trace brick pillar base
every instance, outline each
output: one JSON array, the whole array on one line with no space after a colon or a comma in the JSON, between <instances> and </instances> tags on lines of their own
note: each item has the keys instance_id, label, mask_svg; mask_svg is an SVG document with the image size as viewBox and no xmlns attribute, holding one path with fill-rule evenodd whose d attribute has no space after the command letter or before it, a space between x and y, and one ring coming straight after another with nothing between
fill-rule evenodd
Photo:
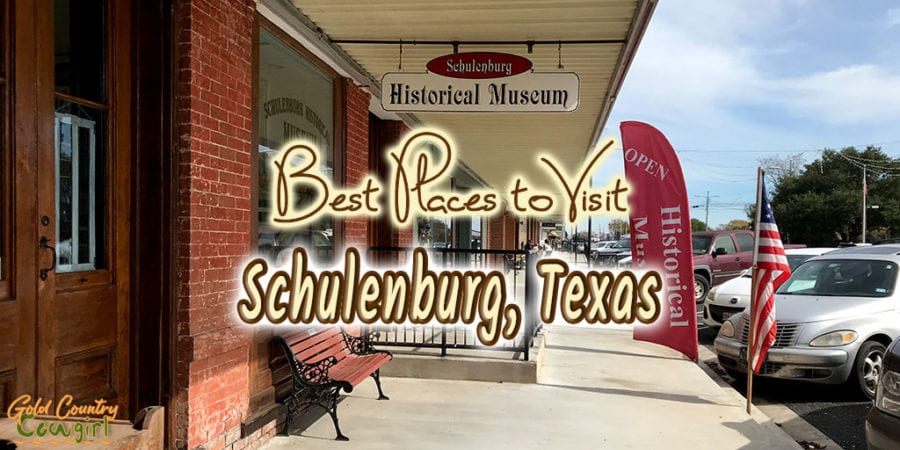
<instances>
[{"instance_id":1,"label":"brick pillar base","mask_svg":"<svg viewBox=\"0 0 900 450\"><path fill-rule=\"evenodd\" d=\"M255 0L184 0L176 3L174 38L176 42L176 79L174 88L176 116L178 183L175 242L177 295L174 328L176 335L173 394L168 422L171 431L167 448L245 448L249 440L240 438L240 424L248 412L248 357L252 336L244 329L231 321L234 302L238 295L235 281L250 250L252 170L252 42L255 7Z\"/></svg>"}]
</instances>

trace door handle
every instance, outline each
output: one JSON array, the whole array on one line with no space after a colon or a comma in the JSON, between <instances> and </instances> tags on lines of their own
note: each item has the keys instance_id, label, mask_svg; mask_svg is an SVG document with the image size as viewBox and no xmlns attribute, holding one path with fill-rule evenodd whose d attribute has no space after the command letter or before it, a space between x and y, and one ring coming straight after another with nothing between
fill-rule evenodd
<instances>
[{"instance_id":1,"label":"door handle","mask_svg":"<svg viewBox=\"0 0 900 450\"><path fill-rule=\"evenodd\" d=\"M46 236L42 236L39 244L40 248L49 249L52 254L52 265L48 268L40 269L39 275L42 280L46 280L48 276L49 271L55 270L56 266L57 257L55 248L49 245L50 240Z\"/></svg>"}]
</instances>

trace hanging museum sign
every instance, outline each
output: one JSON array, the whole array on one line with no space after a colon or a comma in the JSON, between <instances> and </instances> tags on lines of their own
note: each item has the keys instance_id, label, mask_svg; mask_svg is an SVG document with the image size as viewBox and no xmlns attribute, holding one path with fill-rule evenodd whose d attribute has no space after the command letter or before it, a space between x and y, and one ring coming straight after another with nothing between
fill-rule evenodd
<instances>
[{"instance_id":1,"label":"hanging museum sign","mask_svg":"<svg viewBox=\"0 0 900 450\"><path fill-rule=\"evenodd\" d=\"M579 100L579 80L577 74L569 72L533 72L531 60L517 55L491 52L470 52L440 56L426 63L427 73L394 72L385 74L382 79L382 106L386 111L415 112L570 112L576 110Z\"/></svg>"}]
</instances>

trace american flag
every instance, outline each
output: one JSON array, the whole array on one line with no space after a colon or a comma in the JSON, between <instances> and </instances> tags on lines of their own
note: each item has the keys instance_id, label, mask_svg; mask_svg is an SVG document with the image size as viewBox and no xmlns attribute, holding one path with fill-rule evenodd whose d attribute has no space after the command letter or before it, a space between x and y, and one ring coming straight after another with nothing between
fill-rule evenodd
<instances>
[{"instance_id":1,"label":"american flag","mask_svg":"<svg viewBox=\"0 0 900 450\"><path fill-rule=\"evenodd\" d=\"M775 342L777 329L775 311L774 292L790 275L790 270L781 239L767 195L765 185L763 181L760 199L761 208L757 225L756 258L757 271L756 290L753 294L754 302L754 307L751 313L753 317L751 323L755 324L755 339L749 353L753 371L758 373L762 366L767 351Z\"/></svg>"}]
</instances>

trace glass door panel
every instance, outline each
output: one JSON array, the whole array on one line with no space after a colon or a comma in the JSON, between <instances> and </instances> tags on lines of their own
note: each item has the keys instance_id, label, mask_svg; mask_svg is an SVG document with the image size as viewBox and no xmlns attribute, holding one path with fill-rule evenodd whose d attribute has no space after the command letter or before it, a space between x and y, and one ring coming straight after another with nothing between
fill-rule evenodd
<instances>
[{"instance_id":1,"label":"glass door panel","mask_svg":"<svg viewBox=\"0 0 900 450\"><path fill-rule=\"evenodd\" d=\"M103 152L98 150L98 124L95 120L63 112L57 112L55 116L56 164L56 199L57 271L61 273L93 270L104 267L104 238L105 208L101 208L104 183L104 159L99 157Z\"/></svg>"},{"instance_id":2,"label":"glass door panel","mask_svg":"<svg viewBox=\"0 0 900 450\"><path fill-rule=\"evenodd\" d=\"M55 106L55 170L57 273L88 271L107 268L107 187L108 181L107 158L107 137L109 133L107 122L108 102L107 63L108 59L107 6L105 0L54 0L54 52L56 101Z\"/></svg>"}]
</instances>

